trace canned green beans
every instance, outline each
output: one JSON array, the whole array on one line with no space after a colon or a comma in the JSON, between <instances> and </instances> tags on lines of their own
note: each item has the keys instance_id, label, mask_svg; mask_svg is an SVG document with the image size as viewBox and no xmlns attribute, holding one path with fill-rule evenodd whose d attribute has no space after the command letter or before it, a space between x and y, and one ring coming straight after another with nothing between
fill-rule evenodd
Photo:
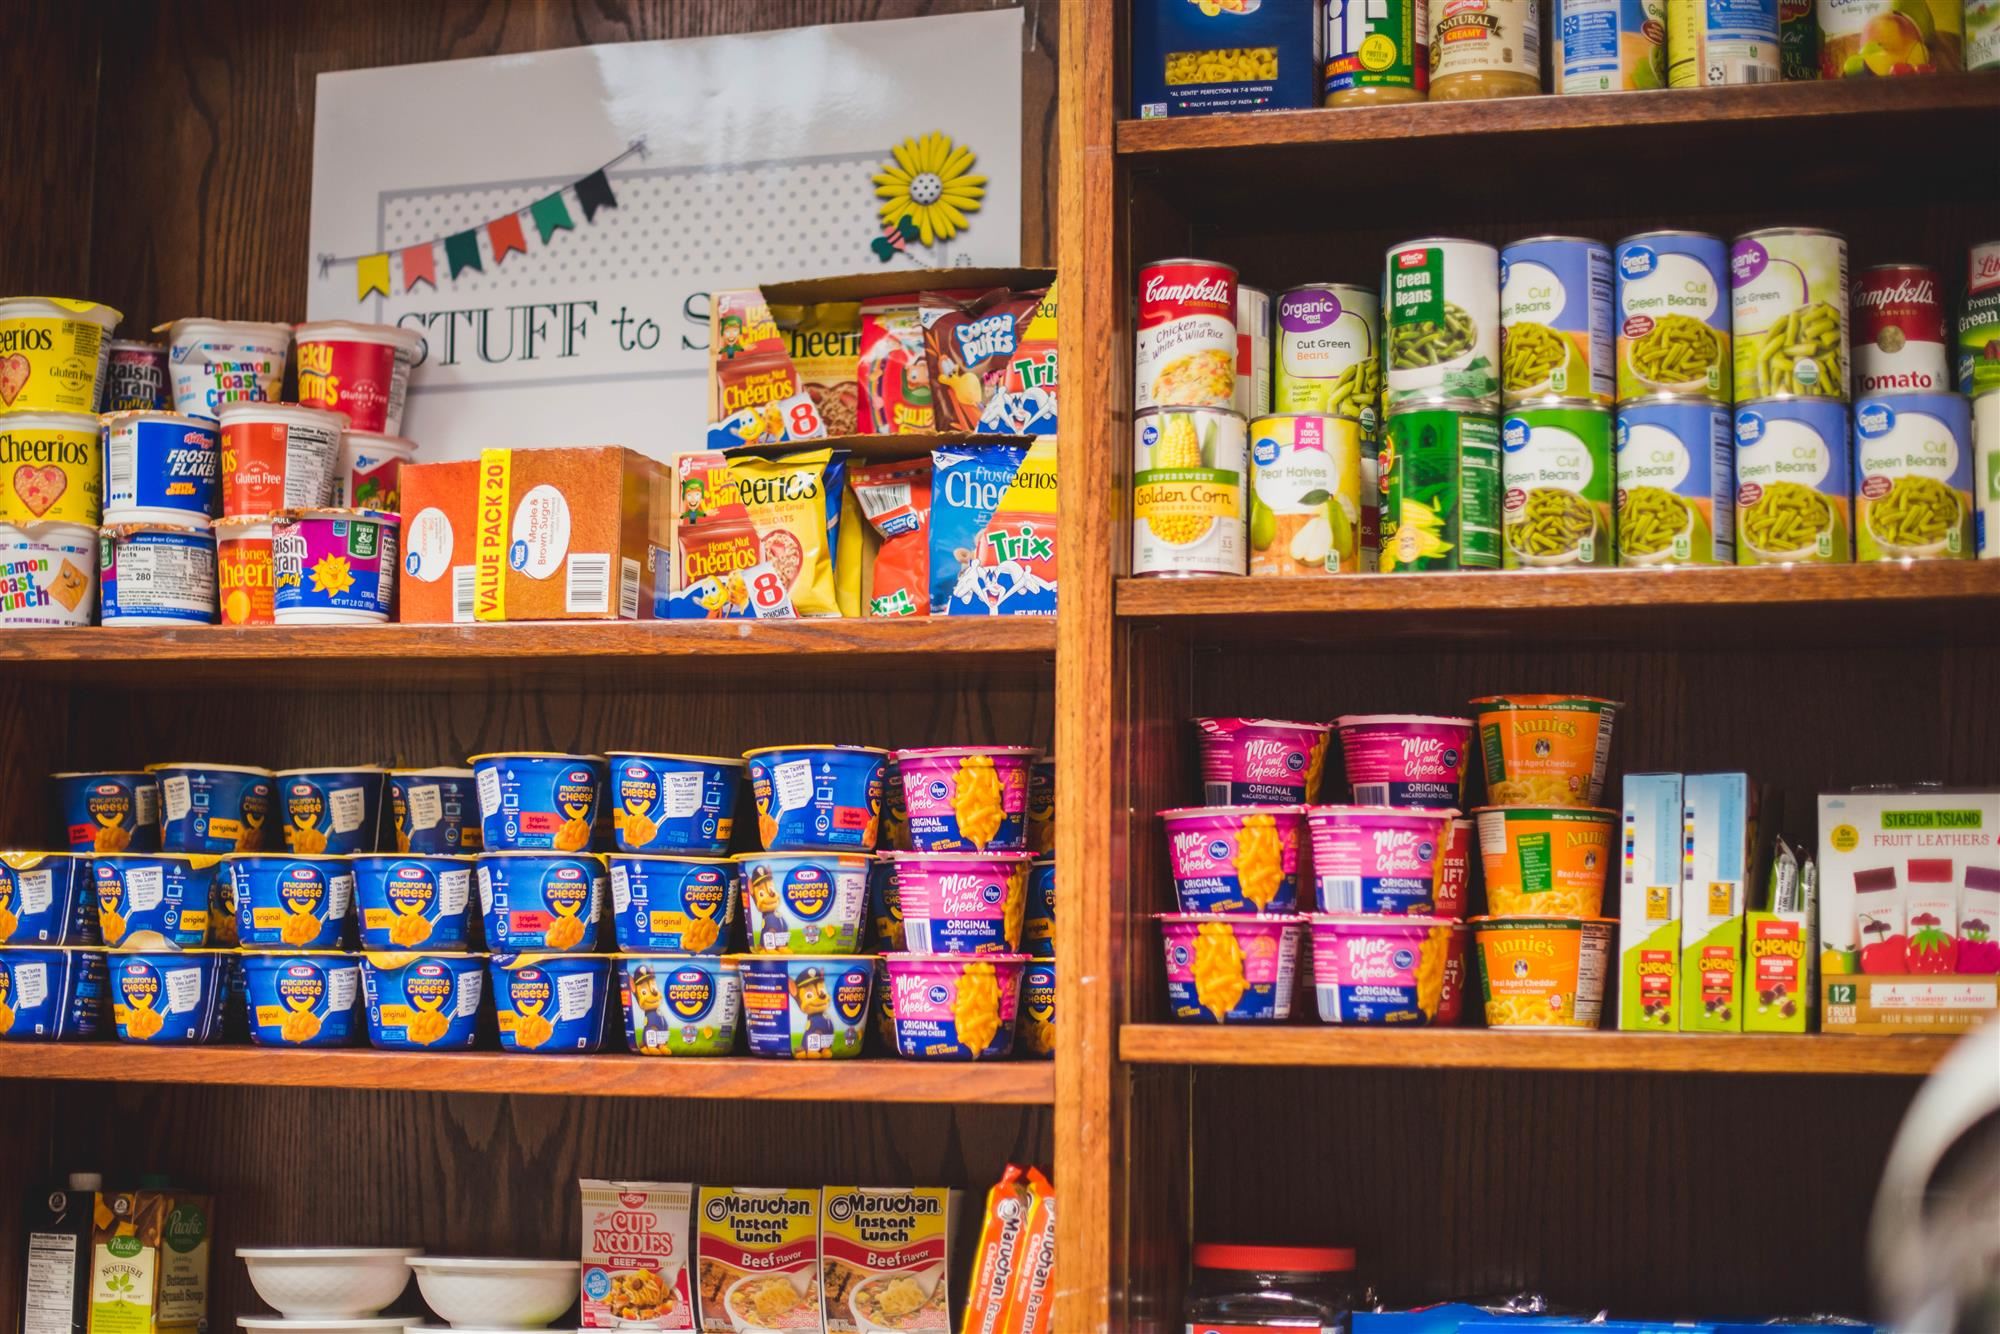
<instances>
[{"instance_id":1,"label":"canned green beans","mask_svg":"<svg viewBox=\"0 0 2000 1334\"><path fill-rule=\"evenodd\" d=\"M1956 356L1958 389L1963 393L1974 397L2000 388L2000 239L1973 245L1969 251L1965 298L1959 314Z\"/></svg>"},{"instance_id":2,"label":"canned green beans","mask_svg":"<svg viewBox=\"0 0 2000 1334\"><path fill-rule=\"evenodd\" d=\"M1363 287L1344 284L1312 284L1281 293L1276 306L1276 361L1275 410L1279 412L1322 412L1358 420L1371 436L1376 429L1381 387L1379 296Z\"/></svg>"},{"instance_id":3,"label":"canned green beans","mask_svg":"<svg viewBox=\"0 0 2000 1334\"><path fill-rule=\"evenodd\" d=\"M1383 315L1388 403L1443 396L1495 403L1499 394L1499 266L1496 248L1474 241L1431 238L1398 245L1387 252L1383 288Z\"/></svg>"},{"instance_id":4,"label":"canned green beans","mask_svg":"<svg viewBox=\"0 0 2000 1334\"><path fill-rule=\"evenodd\" d=\"M1734 442L1729 410L1708 400L1682 396L1659 396L1622 405L1618 411L1616 442L1618 563L1623 566L1731 564L1734 559Z\"/></svg>"},{"instance_id":5,"label":"canned green beans","mask_svg":"<svg viewBox=\"0 0 2000 1334\"><path fill-rule=\"evenodd\" d=\"M1972 426L1974 441L1974 509L1975 543L1980 559L2000 559L2000 392L1990 392L1972 400Z\"/></svg>"},{"instance_id":6,"label":"canned green beans","mask_svg":"<svg viewBox=\"0 0 2000 1334\"><path fill-rule=\"evenodd\" d=\"M1728 280L1728 246L1719 236L1687 231L1655 231L1624 238L1615 247L1617 396L1621 401L1663 392L1697 395L1727 404L1731 397L1731 314Z\"/></svg>"},{"instance_id":7,"label":"canned green beans","mask_svg":"<svg viewBox=\"0 0 2000 1334\"><path fill-rule=\"evenodd\" d=\"M1509 411L1501 426L1503 492L1501 510L1504 563L1508 569L1582 565L1610 565L1615 555L1612 502L1615 475L1612 456L1612 418L1609 409L1593 405L1526 405Z\"/></svg>"},{"instance_id":8,"label":"canned green beans","mask_svg":"<svg viewBox=\"0 0 2000 1334\"><path fill-rule=\"evenodd\" d=\"M1970 410L1966 397L1955 393L1877 395L1861 399L1854 407L1856 555L1860 561L1919 559L1967 559L1975 555L1971 524L1972 456Z\"/></svg>"},{"instance_id":9,"label":"canned green beans","mask_svg":"<svg viewBox=\"0 0 2000 1334\"><path fill-rule=\"evenodd\" d=\"M1847 400L1849 393L1849 301L1846 240L1838 234L1816 229L1771 228L1737 237L1730 254L1735 387L1740 398L1792 395Z\"/></svg>"},{"instance_id":10,"label":"canned green beans","mask_svg":"<svg viewBox=\"0 0 2000 1334\"><path fill-rule=\"evenodd\" d=\"M1502 375L1502 400L1508 406L1545 396L1610 405L1615 387L1612 320L1613 288L1611 253L1603 243L1581 238L1545 236L1514 242L1500 252Z\"/></svg>"},{"instance_id":11,"label":"canned green beans","mask_svg":"<svg viewBox=\"0 0 2000 1334\"><path fill-rule=\"evenodd\" d=\"M1380 567L1383 572L1498 568L1500 562L1498 508L1500 477L1498 421L1489 408L1475 399L1411 400L1389 408L1384 446L1380 454Z\"/></svg>"},{"instance_id":12,"label":"canned green beans","mask_svg":"<svg viewBox=\"0 0 2000 1334\"><path fill-rule=\"evenodd\" d=\"M1851 478L1848 415L1845 405L1831 399L1755 399L1740 406L1733 417L1736 448L1736 560L1739 565L1807 563L1845 563L1852 560L1849 523Z\"/></svg>"}]
</instances>

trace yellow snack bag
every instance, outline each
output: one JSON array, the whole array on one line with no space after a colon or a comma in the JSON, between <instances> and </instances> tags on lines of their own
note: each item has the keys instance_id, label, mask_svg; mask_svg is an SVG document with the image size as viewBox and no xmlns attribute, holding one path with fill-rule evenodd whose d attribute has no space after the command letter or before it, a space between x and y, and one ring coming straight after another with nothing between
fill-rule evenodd
<instances>
[{"instance_id":1,"label":"yellow snack bag","mask_svg":"<svg viewBox=\"0 0 2000 1334\"><path fill-rule=\"evenodd\" d=\"M840 616L832 550L839 516L838 493L844 482L844 453L819 448L769 458L712 452L681 456L675 465L679 485L673 591L666 611L669 617L698 619Z\"/></svg>"}]
</instances>

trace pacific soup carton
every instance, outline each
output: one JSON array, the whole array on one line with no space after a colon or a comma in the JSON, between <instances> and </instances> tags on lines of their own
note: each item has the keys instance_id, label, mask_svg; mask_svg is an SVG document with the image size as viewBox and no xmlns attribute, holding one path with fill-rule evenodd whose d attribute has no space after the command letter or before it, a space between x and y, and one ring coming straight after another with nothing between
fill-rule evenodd
<instances>
[{"instance_id":1,"label":"pacific soup carton","mask_svg":"<svg viewBox=\"0 0 2000 1334\"><path fill-rule=\"evenodd\" d=\"M208 1323L207 1301L212 1212L208 1198L162 1189L98 1194L93 1222L90 1288L90 1328L93 1334L166 1334L170 1331L204 1331Z\"/></svg>"},{"instance_id":2,"label":"pacific soup carton","mask_svg":"<svg viewBox=\"0 0 2000 1334\"><path fill-rule=\"evenodd\" d=\"M1618 912L1621 959L1619 1027L1622 1031L1675 1032L1680 1030L1679 985L1681 946L1683 779L1679 773L1626 774L1623 784Z\"/></svg>"}]
</instances>

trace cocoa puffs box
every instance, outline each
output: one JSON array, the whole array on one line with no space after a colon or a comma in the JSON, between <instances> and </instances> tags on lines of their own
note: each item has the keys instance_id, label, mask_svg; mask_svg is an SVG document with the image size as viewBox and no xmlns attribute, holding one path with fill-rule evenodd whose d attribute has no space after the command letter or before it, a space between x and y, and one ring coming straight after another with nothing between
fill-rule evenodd
<instances>
[{"instance_id":1,"label":"cocoa puffs box","mask_svg":"<svg viewBox=\"0 0 2000 1334\"><path fill-rule=\"evenodd\" d=\"M652 619L655 551L671 547L669 476L664 466L627 448L609 446L490 449L474 460L406 465L401 474L405 558L400 590L400 619L406 623L502 621Z\"/></svg>"}]
</instances>

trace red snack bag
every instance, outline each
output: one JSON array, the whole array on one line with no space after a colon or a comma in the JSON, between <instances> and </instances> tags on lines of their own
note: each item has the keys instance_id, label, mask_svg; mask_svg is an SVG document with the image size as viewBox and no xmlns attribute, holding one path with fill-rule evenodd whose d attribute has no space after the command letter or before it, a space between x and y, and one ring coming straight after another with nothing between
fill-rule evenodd
<instances>
[{"instance_id":1,"label":"red snack bag","mask_svg":"<svg viewBox=\"0 0 2000 1334\"><path fill-rule=\"evenodd\" d=\"M1032 1203L1031 1191L1022 1168L1009 1164L999 1182L989 1191L973 1266L960 1334L1007 1334L1006 1318L1014 1271L1023 1256L1022 1242Z\"/></svg>"},{"instance_id":2,"label":"red snack bag","mask_svg":"<svg viewBox=\"0 0 2000 1334\"><path fill-rule=\"evenodd\" d=\"M858 363L860 428L864 433L891 434L935 431L933 400L923 350L923 338L914 297L889 297L869 299L861 304L861 349Z\"/></svg>"},{"instance_id":3,"label":"red snack bag","mask_svg":"<svg viewBox=\"0 0 2000 1334\"><path fill-rule=\"evenodd\" d=\"M929 615L929 535L932 477L932 462L927 458L850 467L850 482L862 514L883 540L875 561L866 614L873 617Z\"/></svg>"}]
</instances>

